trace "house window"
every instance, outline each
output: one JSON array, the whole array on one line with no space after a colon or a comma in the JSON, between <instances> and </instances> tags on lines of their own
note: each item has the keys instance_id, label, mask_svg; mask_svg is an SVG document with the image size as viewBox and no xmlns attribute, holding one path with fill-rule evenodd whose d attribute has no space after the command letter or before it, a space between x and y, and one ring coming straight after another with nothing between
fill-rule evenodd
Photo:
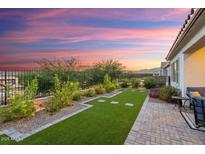
<instances>
[{"instance_id":1,"label":"house window","mask_svg":"<svg viewBox=\"0 0 205 154\"><path fill-rule=\"evenodd\" d=\"M173 62L171 66L172 66L172 70L171 68L172 72L172 81L178 83L179 79L179 61L177 60L174 62Z\"/></svg>"}]
</instances>

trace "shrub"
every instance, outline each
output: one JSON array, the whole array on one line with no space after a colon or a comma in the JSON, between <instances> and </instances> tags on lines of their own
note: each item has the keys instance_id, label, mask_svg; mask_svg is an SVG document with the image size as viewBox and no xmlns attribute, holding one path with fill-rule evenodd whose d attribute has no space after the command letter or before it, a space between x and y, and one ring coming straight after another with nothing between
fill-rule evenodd
<instances>
[{"instance_id":1,"label":"shrub","mask_svg":"<svg viewBox=\"0 0 205 154\"><path fill-rule=\"evenodd\" d=\"M95 89L94 88L90 88L86 90L85 91L84 95L88 97L92 97L96 95Z\"/></svg>"},{"instance_id":2,"label":"shrub","mask_svg":"<svg viewBox=\"0 0 205 154\"><path fill-rule=\"evenodd\" d=\"M104 85L107 85L111 84L111 79L108 74L105 74L103 82Z\"/></svg>"},{"instance_id":3,"label":"shrub","mask_svg":"<svg viewBox=\"0 0 205 154\"><path fill-rule=\"evenodd\" d=\"M95 90L97 94L104 94L105 92L105 87L104 89L103 85L99 84L100 85L95 86Z\"/></svg>"},{"instance_id":4,"label":"shrub","mask_svg":"<svg viewBox=\"0 0 205 154\"><path fill-rule=\"evenodd\" d=\"M72 100L77 101L81 100L81 92L79 91L75 91L77 92L74 92L72 96Z\"/></svg>"},{"instance_id":5,"label":"shrub","mask_svg":"<svg viewBox=\"0 0 205 154\"><path fill-rule=\"evenodd\" d=\"M59 111L63 107L71 105L71 100L73 95L78 89L79 83L77 82L67 82L61 83L57 75L55 75L54 80L54 87L53 96L50 101L48 106L47 110L52 113Z\"/></svg>"},{"instance_id":6,"label":"shrub","mask_svg":"<svg viewBox=\"0 0 205 154\"><path fill-rule=\"evenodd\" d=\"M27 87L26 87L23 95L25 100L30 100L35 99L33 98L37 95L38 87L38 83L37 78L36 78L32 80L30 84L29 82Z\"/></svg>"},{"instance_id":7,"label":"shrub","mask_svg":"<svg viewBox=\"0 0 205 154\"><path fill-rule=\"evenodd\" d=\"M2 108L0 109L0 113L1 117L3 117L4 122L6 121L10 121L17 120L23 118L31 117L35 115L35 108L33 102L34 101L24 100L22 96L19 95L18 97L17 95L15 99L10 99L10 103L8 107Z\"/></svg>"},{"instance_id":8,"label":"shrub","mask_svg":"<svg viewBox=\"0 0 205 154\"><path fill-rule=\"evenodd\" d=\"M132 78L131 80L132 88L138 88L140 83L140 80L136 78Z\"/></svg>"},{"instance_id":9,"label":"shrub","mask_svg":"<svg viewBox=\"0 0 205 154\"><path fill-rule=\"evenodd\" d=\"M106 92L110 93L111 92L114 90L115 90L116 86L112 83L110 84L105 86L105 88Z\"/></svg>"},{"instance_id":10,"label":"shrub","mask_svg":"<svg viewBox=\"0 0 205 154\"><path fill-rule=\"evenodd\" d=\"M118 82L114 81L112 83L111 79L107 73L104 77L104 81L103 84L106 91L106 92L110 93L111 92L115 89L116 89L117 83Z\"/></svg>"},{"instance_id":11,"label":"shrub","mask_svg":"<svg viewBox=\"0 0 205 154\"><path fill-rule=\"evenodd\" d=\"M119 82L117 80L113 80L112 82L115 86L115 90L116 89L120 88Z\"/></svg>"},{"instance_id":12,"label":"shrub","mask_svg":"<svg viewBox=\"0 0 205 154\"><path fill-rule=\"evenodd\" d=\"M164 87L166 84L165 80L161 79L157 80L157 86L160 87Z\"/></svg>"},{"instance_id":13,"label":"shrub","mask_svg":"<svg viewBox=\"0 0 205 154\"><path fill-rule=\"evenodd\" d=\"M129 80L127 79L123 79L121 85L122 88L127 88L129 85Z\"/></svg>"},{"instance_id":14,"label":"shrub","mask_svg":"<svg viewBox=\"0 0 205 154\"><path fill-rule=\"evenodd\" d=\"M145 88L150 89L151 88L155 88L157 84L157 82L155 78L150 77L146 77L145 79L144 77L144 84Z\"/></svg>"},{"instance_id":15,"label":"shrub","mask_svg":"<svg viewBox=\"0 0 205 154\"><path fill-rule=\"evenodd\" d=\"M35 109L34 105L33 100L37 93L38 87L37 80L36 78L32 80L30 84L29 82L28 85L25 90L24 94L20 95L16 95L16 97L14 98L10 98L8 99L9 103L9 106L4 108L0 108L0 116L4 118L3 119L4 121L8 121L17 120L23 118L31 117L35 115Z\"/></svg>"},{"instance_id":16,"label":"shrub","mask_svg":"<svg viewBox=\"0 0 205 154\"><path fill-rule=\"evenodd\" d=\"M180 94L179 90L173 87L164 87L160 89L160 99L164 100L168 102L171 102L172 98L170 97L175 96L179 96Z\"/></svg>"}]
</instances>

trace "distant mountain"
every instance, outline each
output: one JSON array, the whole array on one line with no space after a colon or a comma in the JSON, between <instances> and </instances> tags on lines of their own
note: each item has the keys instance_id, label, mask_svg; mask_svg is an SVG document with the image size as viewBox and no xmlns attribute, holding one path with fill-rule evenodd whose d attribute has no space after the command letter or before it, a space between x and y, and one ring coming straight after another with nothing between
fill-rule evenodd
<instances>
[{"instance_id":1,"label":"distant mountain","mask_svg":"<svg viewBox=\"0 0 205 154\"><path fill-rule=\"evenodd\" d=\"M141 74L159 74L160 72L160 68L153 68L151 69L145 69L137 71L136 72L136 73Z\"/></svg>"}]
</instances>

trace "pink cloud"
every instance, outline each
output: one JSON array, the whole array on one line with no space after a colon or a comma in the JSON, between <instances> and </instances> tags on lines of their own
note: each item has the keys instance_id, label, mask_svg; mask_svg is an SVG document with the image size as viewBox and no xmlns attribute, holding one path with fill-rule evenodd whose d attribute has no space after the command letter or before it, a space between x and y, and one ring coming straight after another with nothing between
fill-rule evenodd
<instances>
[{"instance_id":1,"label":"pink cloud","mask_svg":"<svg viewBox=\"0 0 205 154\"><path fill-rule=\"evenodd\" d=\"M147 21L145 20L154 21L173 20L179 20L184 17L190 12L190 8L176 8L174 9L52 9L44 11L40 11L34 14L29 15L27 19L29 20L32 19L36 20L37 19L42 19L49 18L57 16L66 17L69 19L71 17L86 17L106 19L116 19L136 21Z\"/></svg>"},{"instance_id":2,"label":"pink cloud","mask_svg":"<svg viewBox=\"0 0 205 154\"><path fill-rule=\"evenodd\" d=\"M139 58L137 55L135 59L134 57L135 55L148 54L160 54L160 52L159 51L149 50L128 50L124 49L126 50L100 50L96 52L92 52L72 51L52 51L37 53L33 52L33 53L29 52L24 54L24 56L20 55L1 56L0 60L1 62L2 63L10 61L14 61L14 64L7 64L3 65L4 67L15 68L21 68L38 67L38 65L34 62L36 62L44 58L65 58L75 57L80 60L80 63L85 66L91 66L97 62L105 57L109 57L109 58L114 55L117 55L113 57L113 58L118 60L130 70L137 70L145 68L151 68L160 66L160 62L162 60ZM133 59L127 58L121 58L124 56L131 56L132 58ZM22 64L23 61L24 63L26 58L26 64Z\"/></svg>"},{"instance_id":3,"label":"pink cloud","mask_svg":"<svg viewBox=\"0 0 205 154\"><path fill-rule=\"evenodd\" d=\"M114 40L112 41L127 39L135 39L140 38L145 39L154 38L157 40L165 40L172 41L175 37L178 31L179 31L178 27L157 28L143 29L125 29L103 28L98 28L94 27L82 26L70 25L64 22L59 23L46 21L39 21L36 19L43 19L62 15L63 16L74 17L78 16L79 17L89 16L90 17L97 16L105 18L114 18L120 16L121 18L130 19L132 20L132 16L139 20L143 19L148 20L155 20L155 18L159 20L165 20L178 17L182 17L189 9L143 9L139 10L142 12L143 16L137 16L130 12L126 9L114 10L116 9L109 9L105 11L104 9L51 9L50 10L40 11L34 14L28 14L27 23L31 26L24 30L13 32L8 33L6 36L2 36L2 41L8 41L23 43L29 43L43 40L48 39L56 39L62 42L77 42L91 40ZM7 11L4 15L10 15ZM15 15L14 13L10 13L11 15ZM65 36L69 34L71 36Z\"/></svg>"},{"instance_id":4,"label":"pink cloud","mask_svg":"<svg viewBox=\"0 0 205 154\"><path fill-rule=\"evenodd\" d=\"M136 69L144 66L147 67L159 66L159 60L141 59L122 59L121 57L126 56L133 57L142 54L159 54L167 51L152 49L153 47L161 46L170 47L178 32L180 27L174 26L176 27L156 28L144 28L139 29L111 28L93 27L72 25L65 22L71 18L80 17L78 18L91 17L102 19L118 19L128 21L167 21L172 20L177 21L182 19L184 20L190 9L139 9L137 14L134 10L124 9L77 9L47 9L45 10L40 10L35 13L23 13L12 11L14 12L0 12L0 17L13 17L20 16L24 17L25 22L29 27L22 30L15 31L11 31L6 34L1 36L1 42L18 43L26 43L30 44L34 42L50 39L58 40L58 43L65 43L97 40L108 41L117 41L136 46L136 49L104 50L97 49L96 51L90 52L67 50L46 51L38 52L42 49L39 48L37 53L34 51L28 51L22 55L9 55L5 56L1 55L0 59L1 63L11 61L21 62L25 59L28 61L38 60L42 58L54 57L58 58L65 57L78 57L87 64L90 64L97 61L101 58L108 57L119 57L121 58L120 60L130 68L132 67ZM4 46L0 46L0 52L8 51L8 47L12 51L18 52L19 49ZM57 22L48 19L52 18L59 18L57 17L67 19ZM143 42L131 41L137 39L144 39L147 40ZM137 47L139 46L143 46L143 48ZM143 16L138 15L143 13Z\"/></svg>"},{"instance_id":5,"label":"pink cloud","mask_svg":"<svg viewBox=\"0 0 205 154\"><path fill-rule=\"evenodd\" d=\"M21 31L13 32L8 33L7 35L2 37L3 40L17 42L26 43L39 41L47 39L55 39L59 40L63 42L77 42L89 40L117 40L128 39L145 38L149 38L154 37L157 39L161 38L164 39L169 39L175 37L178 30L178 27L157 28L143 29L126 29L104 28L99 28L80 26L69 25L64 23L65 24L38 22L31 22L31 27ZM70 35L71 36L66 36L66 35Z\"/></svg>"}]
</instances>

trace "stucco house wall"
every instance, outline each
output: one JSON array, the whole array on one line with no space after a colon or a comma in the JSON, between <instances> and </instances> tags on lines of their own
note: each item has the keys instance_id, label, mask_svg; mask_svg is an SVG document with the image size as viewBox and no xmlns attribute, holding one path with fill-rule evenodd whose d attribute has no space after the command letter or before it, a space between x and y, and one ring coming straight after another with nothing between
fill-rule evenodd
<instances>
[{"instance_id":1,"label":"stucco house wall","mask_svg":"<svg viewBox=\"0 0 205 154\"><path fill-rule=\"evenodd\" d=\"M179 82L177 83L172 81L172 78L171 69L170 67L171 82L171 86L175 87L181 90L182 96L185 96L186 94L186 87L189 86L204 86L204 84L199 84L199 82L203 81L205 80L204 76L205 65L204 48L201 50L189 52L189 54L187 53L186 52L197 42L202 38L204 37L205 33L205 22L203 22L203 26L201 23L200 28L194 29L193 29L187 37L188 37L187 42L183 44L183 46L175 57L170 60L170 65L178 59L179 61ZM192 71L188 69L189 67L197 69L196 68L196 67L200 67L202 68L195 71L197 72L189 72ZM196 79L191 80L191 77L192 79L194 74L196 77ZM199 79L198 79L200 75L201 75L200 81ZM198 84L195 80L199 80ZM195 63L197 64L192 64ZM204 70L201 69L203 69L204 67Z\"/></svg>"},{"instance_id":2,"label":"stucco house wall","mask_svg":"<svg viewBox=\"0 0 205 154\"><path fill-rule=\"evenodd\" d=\"M205 47L202 48L197 50L192 53L188 54L185 55L185 68L184 72L185 78L185 87L193 86L204 86L205 88Z\"/></svg>"}]
</instances>

